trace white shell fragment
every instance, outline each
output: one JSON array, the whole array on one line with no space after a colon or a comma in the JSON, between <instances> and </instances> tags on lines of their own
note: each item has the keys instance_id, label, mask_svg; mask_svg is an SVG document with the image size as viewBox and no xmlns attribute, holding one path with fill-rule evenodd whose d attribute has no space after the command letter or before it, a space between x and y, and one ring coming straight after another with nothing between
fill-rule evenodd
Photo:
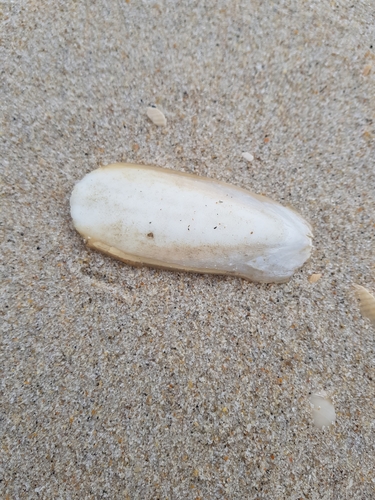
<instances>
[{"instance_id":1,"label":"white shell fragment","mask_svg":"<svg viewBox=\"0 0 375 500\"><path fill-rule=\"evenodd\" d=\"M88 246L110 255L127 263L203 273L236 275L253 281L268 282L284 282L309 258L312 246L312 237L310 225L297 213L267 198L219 181L162 168L121 163L94 170L77 183L71 196L71 213L75 228L86 239Z\"/></svg>"},{"instance_id":2,"label":"white shell fragment","mask_svg":"<svg viewBox=\"0 0 375 500\"><path fill-rule=\"evenodd\" d=\"M375 297L364 287L360 285L353 284L355 291L356 295L360 302L360 310L362 315L370 320L373 326L375 327Z\"/></svg>"},{"instance_id":3,"label":"white shell fragment","mask_svg":"<svg viewBox=\"0 0 375 500\"><path fill-rule=\"evenodd\" d=\"M316 394L312 394L309 398L309 400L312 406L312 413L314 425L319 428L328 427L335 423L336 417L335 409L333 405L324 392Z\"/></svg>"},{"instance_id":4,"label":"white shell fragment","mask_svg":"<svg viewBox=\"0 0 375 500\"><path fill-rule=\"evenodd\" d=\"M250 153L246 152L243 152L242 155L243 158L249 162L252 162L254 160L254 156Z\"/></svg>"},{"instance_id":5,"label":"white shell fragment","mask_svg":"<svg viewBox=\"0 0 375 500\"><path fill-rule=\"evenodd\" d=\"M155 107L148 107L147 110L147 115L154 124L158 126L162 126L165 127L167 123L166 117L165 116L160 110Z\"/></svg>"}]
</instances>

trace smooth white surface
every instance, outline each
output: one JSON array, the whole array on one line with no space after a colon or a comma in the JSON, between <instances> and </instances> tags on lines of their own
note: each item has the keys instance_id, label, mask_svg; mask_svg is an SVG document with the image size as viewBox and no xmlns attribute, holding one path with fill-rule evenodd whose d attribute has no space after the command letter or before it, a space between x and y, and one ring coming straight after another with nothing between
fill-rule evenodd
<instances>
[{"instance_id":1,"label":"smooth white surface","mask_svg":"<svg viewBox=\"0 0 375 500\"><path fill-rule=\"evenodd\" d=\"M254 160L254 156L251 153L247 152L243 152L242 155L243 158L248 161L251 162Z\"/></svg>"},{"instance_id":2,"label":"smooth white surface","mask_svg":"<svg viewBox=\"0 0 375 500\"><path fill-rule=\"evenodd\" d=\"M336 419L336 415L334 407L332 403L326 398L325 394L312 394L309 399L312 406L312 412L314 423L316 427L321 428L324 426L328 427L334 423Z\"/></svg>"},{"instance_id":3,"label":"smooth white surface","mask_svg":"<svg viewBox=\"0 0 375 500\"><path fill-rule=\"evenodd\" d=\"M167 267L179 267L197 270L239 274L250 279L262 281L281 281L290 277L309 257L311 249L311 233L309 225L295 212L266 198L257 196L236 187L209 179L191 175L179 175L175 171L125 164L119 164L95 170L87 175L75 186L71 198L71 212L76 229L87 238L97 240L126 253L149 260L155 260Z\"/></svg>"}]
</instances>

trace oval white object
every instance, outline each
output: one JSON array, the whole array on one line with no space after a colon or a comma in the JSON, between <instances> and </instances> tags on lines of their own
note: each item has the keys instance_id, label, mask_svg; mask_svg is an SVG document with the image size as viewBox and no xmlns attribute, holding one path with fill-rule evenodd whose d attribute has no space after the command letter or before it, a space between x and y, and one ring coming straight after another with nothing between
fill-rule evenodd
<instances>
[{"instance_id":1,"label":"oval white object","mask_svg":"<svg viewBox=\"0 0 375 500\"><path fill-rule=\"evenodd\" d=\"M154 124L158 126L162 126L165 127L167 123L165 116L158 108L152 107L148 107L147 110L147 115Z\"/></svg>"},{"instance_id":2,"label":"oval white object","mask_svg":"<svg viewBox=\"0 0 375 500\"><path fill-rule=\"evenodd\" d=\"M249 162L252 162L254 160L254 156L251 153L247 152L243 152L242 155L243 158Z\"/></svg>"},{"instance_id":3,"label":"oval white object","mask_svg":"<svg viewBox=\"0 0 375 500\"><path fill-rule=\"evenodd\" d=\"M110 255L127 263L203 273L228 274L259 282L284 282L309 258L312 246L311 226L297 213L267 198L219 181L162 168L122 163L99 168L88 174L75 186L70 200L72 216L75 228L86 240L88 246Z\"/></svg>"}]
</instances>

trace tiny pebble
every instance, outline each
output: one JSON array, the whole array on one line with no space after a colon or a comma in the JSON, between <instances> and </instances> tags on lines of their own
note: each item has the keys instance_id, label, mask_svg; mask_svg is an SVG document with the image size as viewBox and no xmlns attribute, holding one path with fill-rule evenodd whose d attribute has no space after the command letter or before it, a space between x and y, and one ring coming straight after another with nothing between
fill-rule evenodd
<instances>
[{"instance_id":1,"label":"tiny pebble","mask_svg":"<svg viewBox=\"0 0 375 500\"><path fill-rule=\"evenodd\" d=\"M254 159L253 155L247 152L243 152L242 155L242 157L246 160L250 162L254 160Z\"/></svg>"},{"instance_id":2,"label":"tiny pebble","mask_svg":"<svg viewBox=\"0 0 375 500\"><path fill-rule=\"evenodd\" d=\"M312 274L308 279L309 282L312 283L316 283L322 276L322 274L318 273L314 274Z\"/></svg>"}]
</instances>

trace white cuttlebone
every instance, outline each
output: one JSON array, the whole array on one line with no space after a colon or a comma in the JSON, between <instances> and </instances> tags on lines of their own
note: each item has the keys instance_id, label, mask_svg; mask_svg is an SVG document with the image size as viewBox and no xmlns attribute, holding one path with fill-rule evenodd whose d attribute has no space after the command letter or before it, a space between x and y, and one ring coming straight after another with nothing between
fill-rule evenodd
<instances>
[{"instance_id":1,"label":"white cuttlebone","mask_svg":"<svg viewBox=\"0 0 375 500\"><path fill-rule=\"evenodd\" d=\"M75 185L71 198L71 213L75 228L85 239L89 246L121 260L127 263L203 273L228 274L259 282L285 282L309 258L312 246L312 237L310 225L294 211L267 198L226 183L207 178L162 168L121 163L100 168L91 172Z\"/></svg>"}]
</instances>

